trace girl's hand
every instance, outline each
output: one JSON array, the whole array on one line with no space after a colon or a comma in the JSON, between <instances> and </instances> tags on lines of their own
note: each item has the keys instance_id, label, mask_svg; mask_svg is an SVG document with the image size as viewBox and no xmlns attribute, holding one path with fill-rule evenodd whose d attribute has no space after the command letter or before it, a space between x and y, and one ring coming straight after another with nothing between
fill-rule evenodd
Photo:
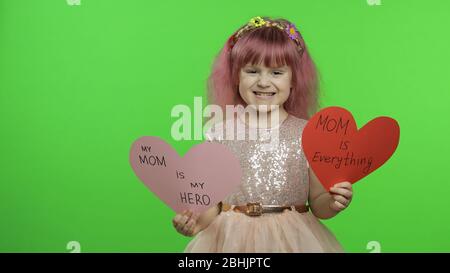
<instances>
[{"instance_id":1,"label":"girl's hand","mask_svg":"<svg viewBox=\"0 0 450 273\"><path fill-rule=\"evenodd\" d=\"M182 214L176 214L172 221L174 226L178 232L186 236L190 237L196 235L199 231L200 230L198 226L197 221L200 215L189 210L185 210Z\"/></svg>"},{"instance_id":2,"label":"girl's hand","mask_svg":"<svg viewBox=\"0 0 450 273\"><path fill-rule=\"evenodd\" d=\"M351 183L346 181L347 182L343 182L335 184L331 189L330 187L330 194L332 195L333 199L332 199L330 204L330 208L338 212L339 212L347 208L350 203L352 199L353 192L352 189L352 185Z\"/></svg>"}]
</instances>

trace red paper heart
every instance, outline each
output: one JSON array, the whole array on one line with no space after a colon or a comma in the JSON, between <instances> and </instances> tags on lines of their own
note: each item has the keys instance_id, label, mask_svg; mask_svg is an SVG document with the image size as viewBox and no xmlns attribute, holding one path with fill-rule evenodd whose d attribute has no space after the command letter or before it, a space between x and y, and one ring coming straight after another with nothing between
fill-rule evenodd
<instances>
[{"instance_id":1,"label":"red paper heart","mask_svg":"<svg viewBox=\"0 0 450 273\"><path fill-rule=\"evenodd\" d=\"M145 185L170 207L175 211L181 213L185 208L199 213L218 203L235 190L241 182L241 168L238 158L222 144L207 142L196 145L189 150L182 159L173 148L163 140L157 137L149 136L144 136L135 141L132 145L130 153L130 163L135 173Z\"/></svg>"},{"instance_id":2,"label":"red paper heart","mask_svg":"<svg viewBox=\"0 0 450 273\"><path fill-rule=\"evenodd\" d=\"M394 119L387 117L378 117L370 121L358 131L355 121L352 115L348 110L338 107L328 107L315 114L308 122L303 131L302 136L302 144L305 154L310 166L326 190L328 190L335 184L339 182L346 181L354 183L374 171L386 162L398 147L400 129L398 123Z\"/></svg>"}]
</instances>

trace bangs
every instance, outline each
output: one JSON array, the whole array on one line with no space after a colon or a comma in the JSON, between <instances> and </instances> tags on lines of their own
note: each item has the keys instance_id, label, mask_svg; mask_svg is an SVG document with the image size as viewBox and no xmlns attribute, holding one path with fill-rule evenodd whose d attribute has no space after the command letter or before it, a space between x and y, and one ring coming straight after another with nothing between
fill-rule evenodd
<instances>
[{"instance_id":1,"label":"bangs","mask_svg":"<svg viewBox=\"0 0 450 273\"><path fill-rule=\"evenodd\" d=\"M248 64L254 65L263 64L267 67L272 68L280 67L286 65L294 69L296 68L296 60L298 60L300 56L293 41L281 30L273 27L263 27L255 30L238 41L233 49L231 56L232 64L232 74L233 82L236 83L239 72L241 68Z\"/></svg>"}]
</instances>

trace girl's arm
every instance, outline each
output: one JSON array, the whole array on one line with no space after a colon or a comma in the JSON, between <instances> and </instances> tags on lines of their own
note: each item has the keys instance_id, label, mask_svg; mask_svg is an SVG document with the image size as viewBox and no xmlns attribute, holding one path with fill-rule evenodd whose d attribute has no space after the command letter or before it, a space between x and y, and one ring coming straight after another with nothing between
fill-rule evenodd
<instances>
[{"instance_id":1,"label":"girl's arm","mask_svg":"<svg viewBox=\"0 0 450 273\"><path fill-rule=\"evenodd\" d=\"M208 227L211 222L215 219L215 217L219 215L221 209L219 204L217 205L212 207L200 214L199 218L198 218L196 227L194 229L194 234L192 235L196 235L199 232Z\"/></svg>"},{"instance_id":2,"label":"girl's arm","mask_svg":"<svg viewBox=\"0 0 450 273\"><path fill-rule=\"evenodd\" d=\"M198 233L204 229L209 226L209 225L221 211L221 203L217 204L219 205L214 206L203 212L199 214L195 213L189 210L185 210L182 214L176 214L172 221L175 228L178 232L186 236L194 236Z\"/></svg>"},{"instance_id":3,"label":"girl's arm","mask_svg":"<svg viewBox=\"0 0 450 273\"><path fill-rule=\"evenodd\" d=\"M308 202L312 211L315 216L321 219L327 219L331 218L335 216L341 211L347 207L351 201L352 197L352 184L348 182L343 182L337 184L330 190L332 194L326 191L311 168L309 168L309 181L310 189Z\"/></svg>"}]
</instances>

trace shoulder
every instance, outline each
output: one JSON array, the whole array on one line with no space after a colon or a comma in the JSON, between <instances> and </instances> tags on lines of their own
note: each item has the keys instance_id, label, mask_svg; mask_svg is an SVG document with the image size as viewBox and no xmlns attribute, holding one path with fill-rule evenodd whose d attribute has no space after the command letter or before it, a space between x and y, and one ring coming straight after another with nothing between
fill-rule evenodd
<instances>
[{"instance_id":1,"label":"shoulder","mask_svg":"<svg viewBox=\"0 0 450 273\"><path fill-rule=\"evenodd\" d=\"M292 116L292 121L293 125L292 128L295 128L295 136L296 138L300 143L302 157L305 163L308 170L309 172L310 165L309 167L309 162L308 162L304 153L303 146L302 137L303 131L305 127L308 122L308 120Z\"/></svg>"},{"instance_id":2,"label":"shoulder","mask_svg":"<svg viewBox=\"0 0 450 273\"><path fill-rule=\"evenodd\" d=\"M308 120L296 117L296 116L291 115L291 119L298 124L300 124L305 125L308 121Z\"/></svg>"},{"instance_id":3,"label":"shoulder","mask_svg":"<svg viewBox=\"0 0 450 273\"><path fill-rule=\"evenodd\" d=\"M290 115L289 121L287 125L287 127L289 127L295 130L301 129L301 132L306 125L308 121L304 119L296 117L297 116Z\"/></svg>"}]
</instances>

